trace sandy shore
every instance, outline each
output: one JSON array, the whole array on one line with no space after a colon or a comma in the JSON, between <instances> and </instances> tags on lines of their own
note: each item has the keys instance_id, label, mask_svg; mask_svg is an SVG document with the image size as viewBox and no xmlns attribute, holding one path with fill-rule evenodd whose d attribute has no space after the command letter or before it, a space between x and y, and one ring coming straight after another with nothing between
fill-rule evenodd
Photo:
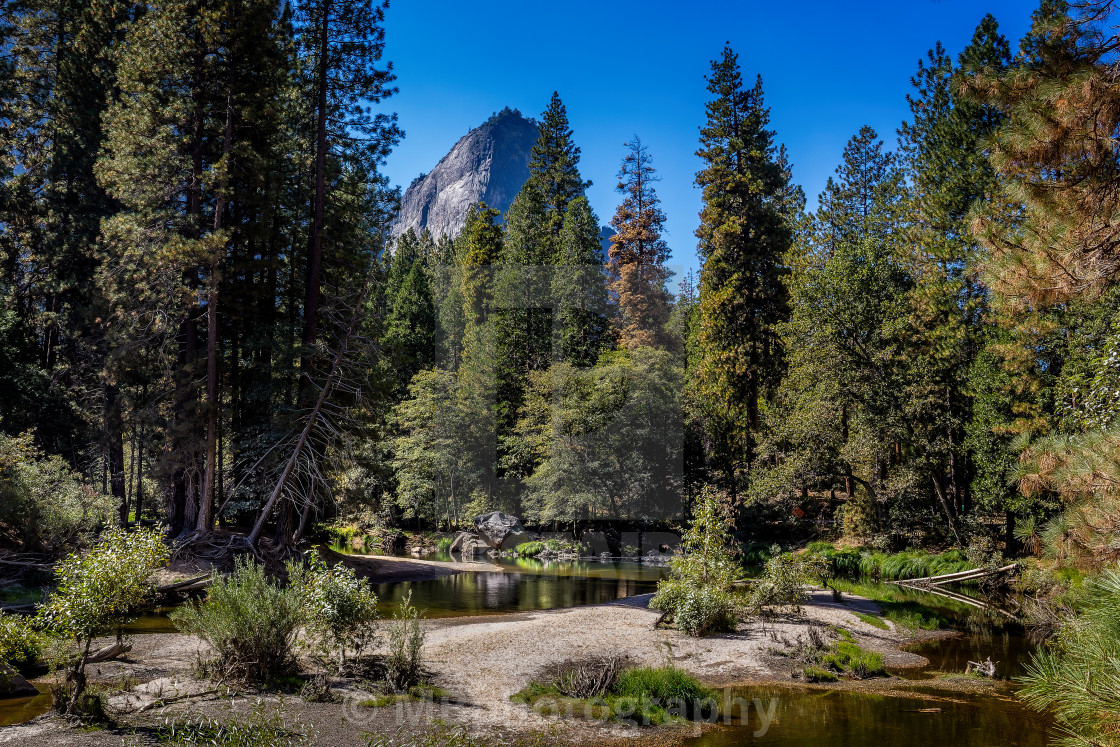
<instances>
[{"instance_id":1,"label":"sandy shore","mask_svg":"<svg viewBox=\"0 0 1120 747\"><path fill-rule=\"evenodd\" d=\"M862 647L882 653L889 667L923 666L925 658L899 649L909 634L892 626L887 631L862 623L854 612L878 612L876 603L848 595L838 605L829 592L815 591L799 613L787 611L768 622L745 623L733 634L694 639L674 630L653 629L659 613L648 608L649 594L604 605L546 611L426 621L425 665L431 681L449 693L451 703L423 703L372 709L357 704L370 696L351 682L336 680L333 684L343 703L308 704L295 695L283 697L285 718L314 734L314 745L365 745L364 733L390 733L398 729L414 730L436 718L487 733L560 729L556 738L594 743L640 738L648 745L653 734L631 728L580 721L557 722L509 701L509 696L525 687L546 666L568 660L608 654L626 655L634 664L656 666L669 662L714 687L765 682L790 684L794 661L777 653L813 625L842 626L853 633ZM200 641L177 633L135 636L133 651L123 660L98 664L90 679L117 689L108 702L123 728L115 731L75 731L58 719L44 717L28 724L0 729L0 744L39 745L139 744L129 730L161 723L167 715L223 717L231 711L245 713L257 696L214 693L153 707L153 702L216 689L214 683L196 680L190 668L205 648ZM446 570L429 561L348 555L360 562L372 559L377 574L440 573ZM671 730L656 731L657 742L672 743L679 737Z\"/></svg>"}]
</instances>

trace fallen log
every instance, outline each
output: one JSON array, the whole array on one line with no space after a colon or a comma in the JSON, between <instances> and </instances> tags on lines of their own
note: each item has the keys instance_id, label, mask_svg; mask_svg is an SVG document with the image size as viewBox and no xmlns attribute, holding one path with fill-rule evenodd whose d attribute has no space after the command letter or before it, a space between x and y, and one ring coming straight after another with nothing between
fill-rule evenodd
<instances>
[{"instance_id":1,"label":"fallen log","mask_svg":"<svg viewBox=\"0 0 1120 747\"><path fill-rule=\"evenodd\" d=\"M132 644L118 641L102 648L90 654L87 658L87 664L111 660L128 653L132 650Z\"/></svg>"},{"instance_id":2,"label":"fallen log","mask_svg":"<svg viewBox=\"0 0 1120 747\"><path fill-rule=\"evenodd\" d=\"M165 594L173 592L189 592L203 589L209 586L213 581L213 576L209 574L186 580L167 585L156 587L155 591L159 594Z\"/></svg>"},{"instance_id":3,"label":"fallen log","mask_svg":"<svg viewBox=\"0 0 1120 747\"><path fill-rule=\"evenodd\" d=\"M966 668L966 675L975 672L985 677L992 678L996 677L996 663L992 661L990 656L983 662L978 662L968 661Z\"/></svg>"},{"instance_id":4,"label":"fallen log","mask_svg":"<svg viewBox=\"0 0 1120 747\"><path fill-rule=\"evenodd\" d=\"M976 579L1008 572L1017 568L1018 563L1012 563L1006 566L997 569L979 568L947 574L895 581L894 583L902 585L920 585L939 586L944 584L953 583Z\"/></svg>"}]
</instances>

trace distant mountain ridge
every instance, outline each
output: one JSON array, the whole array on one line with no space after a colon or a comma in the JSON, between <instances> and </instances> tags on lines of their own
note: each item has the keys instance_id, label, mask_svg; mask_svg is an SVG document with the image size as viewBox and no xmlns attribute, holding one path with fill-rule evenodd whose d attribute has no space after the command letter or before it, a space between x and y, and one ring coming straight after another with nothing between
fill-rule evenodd
<instances>
[{"instance_id":1,"label":"distant mountain ridge","mask_svg":"<svg viewBox=\"0 0 1120 747\"><path fill-rule=\"evenodd\" d=\"M429 173L417 177L408 187L402 199L400 212L392 227L392 235L400 235L410 228L419 233L426 227L435 238L445 234L455 237L463 228L470 205L480 201L504 213L529 176L528 164L532 147L539 135L536 121L525 117L517 110L506 107L460 139Z\"/></svg>"}]
</instances>

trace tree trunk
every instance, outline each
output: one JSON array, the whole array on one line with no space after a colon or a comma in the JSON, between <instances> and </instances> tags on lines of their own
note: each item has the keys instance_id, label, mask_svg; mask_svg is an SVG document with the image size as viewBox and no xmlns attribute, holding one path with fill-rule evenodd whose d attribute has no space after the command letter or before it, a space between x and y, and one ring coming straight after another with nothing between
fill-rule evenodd
<instances>
[{"instance_id":1,"label":"tree trunk","mask_svg":"<svg viewBox=\"0 0 1120 747\"><path fill-rule=\"evenodd\" d=\"M108 464L110 493L117 501L120 525L127 527L129 506L125 492L123 429L123 419L121 413L118 386L106 383L104 389L106 416Z\"/></svg>"},{"instance_id":2,"label":"tree trunk","mask_svg":"<svg viewBox=\"0 0 1120 747\"><path fill-rule=\"evenodd\" d=\"M325 215L327 134L329 27L331 4L329 0L323 3L319 31L318 68L316 74L316 125L314 187L311 225L309 234L309 247L304 312L303 344L304 348L300 363L300 406L307 406L310 394L313 359L313 348L317 339L322 263L322 238Z\"/></svg>"},{"instance_id":3,"label":"tree trunk","mask_svg":"<svg viewBox=\"0 0 1120 747\"><path fill-rule=\"evenodd\" d=\"M207 306L207 375L206 379L207 413L205 471L196 526L196 530L208 531L212 528L218 455L219 377L218 365L219 351L219 325L218 302L220 278L220 258L216 251L210 264ZM229 62L231 72L226 99L226 115L222 149L223 173L217 194L214 214L213 229L216 234L221 230L226 198L227 179L223 175L228 172L232 141L232 90L233 86L232 73L234 62L231 58Z\"/></svg>"}]
</instances>

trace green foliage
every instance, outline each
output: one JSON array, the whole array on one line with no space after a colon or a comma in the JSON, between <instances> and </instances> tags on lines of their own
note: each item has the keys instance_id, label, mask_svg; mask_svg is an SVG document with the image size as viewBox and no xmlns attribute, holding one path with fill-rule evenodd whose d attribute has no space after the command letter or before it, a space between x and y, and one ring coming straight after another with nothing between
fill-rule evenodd
<instances>
[{"instance_id":1,"label":"green foliage","mask_svg":"<svg viewBox=\"0 0 1120 747\"><path fill-rule=\"evenodd\" d=\"M35 663L40 657L44 643L43 636L31 623L29 619L18 615L0 612L0 662L5 662L21 670Z\"/></svg>"},{"instance_id":2,"label":"green foliage","mask_svg":"<svg viewBox=\"0 0 1120 747\"><path fill-rule=\"evenodd\" d=\"M0 433L0 522L16 532L19 539L29 547L64 549L88 540L96 530L113 521L115 502L111 496L102 494L87 484L58 455L46 456L34 445L33 433L28 432L14 437Z\"/></svg>"},{"instance_id":3,"label":"green foliage","mask_svg":"<svg viewBox=\"0 0 1120 747\"><path fill-rule=\"evenodd\" d=\"M514 549L515 554L521 557L535 557L547 549L545 542L536 541L519 544Z\"/></svg>"},{"instance_id":4,"label":"green foliage","mask_svg":"<svg viewBox=\"0 0 1120 747\"><path fill-rule=\"evenodd\" d=\"M610 680L610 684L597 694L580 697L572 695L556 682L547 683L533 682L511 697L511 701L530 705L538 712L546 715L567 712L595 719L635 723L646 726L653 726L679 722L682 718L698 718L717 709L718 704L711 690L703 686L692 676L673 666L624 669ZM569 663L570 670L576 671L588 666L595 666L593 662Z\"/></svg>"},{"instance_id":5,"label":"green foliage","mask_svg":"<svg viewBox=\"0 0 1120 747\"><path fill-rule=\"evenodd\" d=\"M296 586L283 587L268 578L263 566L246 556L239 556L235 562L233 573L227 577L215 579L204 600L189 603L174 611L171 618L182 632L197 636L209 644L214 653L214 659L206 665L216 676L254 683L267 683L292 672L295 667L293 648L299 628L304 619L304 602ZM301 572L297 566L289 566L289 574L298 578Z\"/></svg>"},{"instance_id":6,"label":"green foliage","mask_svg":"<svg viewBox=\"0 0 1120 747\"><path fill-rule=\"evenodd\" d=\"M664 703L674 699L689 701L701 701L712 697L712 691L700 684L698 680L682 670L672 666L634 668L625 670L620 674L611 690L616 696L639 698L643 696Z\"/></svg>"},{"instance_id":7,"label":"green foliage","mask_svg":"<svg viewBox=\"0 0 1120 747\"><path fill-rule=\"evenodd\" d=\"M354 570L339 564L329 568L316 551L311 551L306 560L308 566L290 580L303 605L304 632L311 638L321 651L331 654L337 653L337 662L340 673L345 669L347 649L355 657L360 657L376 638L377 598L368 582L357 577Z\"/></svg>"},{"instance_id":8,"label":"green foliage","mask_svg":"<svg viewBox=\"0 0 1120 747\"><path fill-rule=\"evenodd\" d=\"M194 719L167 718L153 731L156 743L187 747L303 747L312 743L312 736L307 726L297 723L293 728L285 724L283 701L275 708L268 707L263 700L257 699L246 719L220 719L209 717Z\"/></svg>"},{"instance_id":9,"label":"green foliage","mask_svg":"<svg viewBox=\"0 0 1120 747\"><path fill-rule=\"evenodd\" d=\"M805 586L811 583L821 583L829 578L829 564L822 557L809 553L781 553L768 560L763 576L756 581L751 590L749 600L749 608L756 611L768 606L792 606L798 610L806 595Z\"/></svg>"},{"instance_id":10,"label":"green foliage","mask_svg":"<svg viewBox=\"0 0 1120 747\"><path fill-rule=\"evenodd\" d=\"M816 666L807 666L802 669L803 675L807 681L812 683L835 682L839 680L838 676L832 671Z\"/></svg>"},{"instance_id":11,"label":"green foliage","mask_svg":"<svg viewBox=\"0 0 1120 747\"><path fill-rule=\"evenodd\" d=\"M153 589L150 579L152 572L166 563L169 553L159 528L133 531L109 530L85 555L71 554L57 565L55 571L55 589L38 611L39 623L52 634L73 639L81 646L115 629L138 607L150 599Z\"/></svg>"},{"instance_id":12,"label":"green foliage","mask_svg":"<svg viewBox=\"0 0 1120 747\"><path fill-rule=\"evenodd\" d=\"M812 543L809 547L810 553L825 560L831 566L831 575L840 578L856 579L905 580L953 573L974 568L977 564L969 559L964 552L955 549L936 554L918 550L911 550L891 554L853 548L838 550L828 543Z\"/></svg>"},{"instance_id":13,"label":"green foliage","mask_svg":"<svg viewBox=\"0 0 1120 747\"><path fill-rule=\"evenodd\" d=\"M1089 584L1079 614L1066 617L1056 638L1036 652L1027 669L1019 695L1033 708L1055 714L1063 744L1085 747L1116 744L1120 734L1120 598L1120 569L1113 568L1103 572Z\"/></svg>"},{"instance_id":14,"label":"green foliage","mask_svg":"<svg viewBox=\"0 0 1120 747\"><path fill-rule=\"evenodd\" d=\"M733 558L733 545L730 532L731 523L719 494L707 487L696 500L693 521L682 537L680 554L670 560L670 578L659 581L657 592L649 605L672 616L676 624L692 636L734 630L737 609L730 591L741 570Z\"/></svg>"},{"instance_id":15,"label":"green foliage","mask_svg":"<svg viewBox=\"0 0 1120 747\"><path fill-rule=\"evenodd\" d=\"M422 650L427 635L420 621L423 612L411 605L411 591L399 604L393 620L388 627L388 655L385 663L386 673L386 680L396 691L401 692L419 684L422 676Z\"/></svg>"},{"instance_id":16,"label":"green foliage","mask_svg":"<svg viewBox=\"0 0 1120 747\"><path fill-rule=\"evenodd\" d=\"M168 561L169 551L163 540L161 527L134 531L110 530L84 555L72 554L57 564L55 571L55 589L38 611L37 624L50 634L73 641L76 651L67 680L70 689L69 698L63 698L64 690L56 693L56 705L65 712L79 716L91 704L85 693L85 673L86 661L94 638L108 634L125 622L130 614L151 598L154 588L150 581L151 573Z\"/></svg>"},{"instance_id":17,"label":"green foliage","mask_svg":"<svg viewBox=\"0 0 1120 747\"><path fill-rule=\"evenodd\" d=\"M823 663L837 672L847 673L858 679L862 679L884 675L883 660L881 654L866 651L850 640L841 640L833 643L831 652L822 657Z\"/></svg>"}]
</instances>

